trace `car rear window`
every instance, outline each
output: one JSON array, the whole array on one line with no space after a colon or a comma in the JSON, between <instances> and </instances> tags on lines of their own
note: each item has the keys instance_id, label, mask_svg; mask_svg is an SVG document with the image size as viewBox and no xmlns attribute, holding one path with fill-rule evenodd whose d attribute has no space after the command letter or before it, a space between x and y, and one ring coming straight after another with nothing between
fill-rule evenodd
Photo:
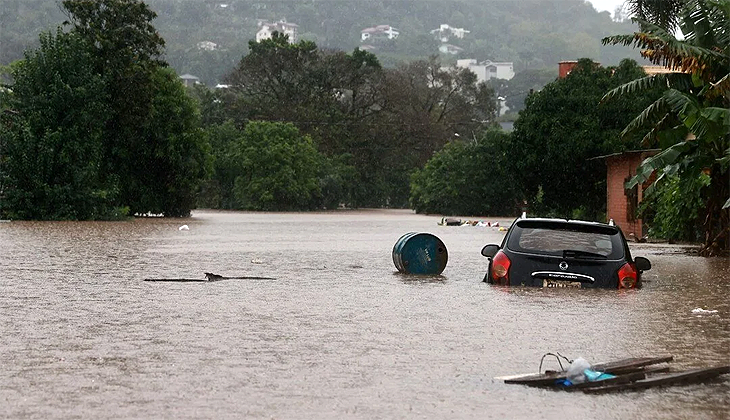
<instances>
[{"instance_id":1,"label":"car rear window","mask_svg":"<svg viewBox=\"0 0 730 420\"><path fill-rule=\"evenodd\" d=\"M509 239L508 246L512 250L524 252L560 256L568 256L577 258L618 259L624 257L624 249L622 240L617 229L610 226L573 224L567 222L563 223L551 223L531 221L519 221Z\"/></svg>"}]
</instances>

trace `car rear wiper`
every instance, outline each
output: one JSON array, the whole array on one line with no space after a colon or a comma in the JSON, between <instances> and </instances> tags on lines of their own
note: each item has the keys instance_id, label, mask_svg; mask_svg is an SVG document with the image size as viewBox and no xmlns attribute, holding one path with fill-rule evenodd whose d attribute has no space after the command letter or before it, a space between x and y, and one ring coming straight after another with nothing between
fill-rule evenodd
<instances>
[{"instance_id":1,"label":"car rear wiper","mask_svg":"<svg viewBox=\"0 0 730 420\"><path fill-rule=\"evenodd\" d=\"M602 259L608 259L605 255L600 254L591 252L578 250L563 250L563 258L579 258Z\"/></svg>"}]
</instances>

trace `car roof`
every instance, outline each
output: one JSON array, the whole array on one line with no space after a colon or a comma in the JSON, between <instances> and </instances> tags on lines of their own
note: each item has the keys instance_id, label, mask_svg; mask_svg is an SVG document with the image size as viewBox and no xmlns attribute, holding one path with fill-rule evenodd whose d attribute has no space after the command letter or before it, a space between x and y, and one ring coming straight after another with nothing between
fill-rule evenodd
<instances>
[{"instance_id":1,"label":"car roof","mask_svg":"<svg viewBox=\"0 0 730 420\"><path fill-rule=\"evenodd\" d=\"M595 227L606 228L618 231L621 230L614 224L612 219L609 223L596 222L594 221L574 220L570 219L548 218L528 218L523 216L514 221L515 224L520 224L524 222L531 223L543 223L547 225L551 224L562 225L588 226Z\"/></svg>"},{"instance_id":2,"label":"car roof","mask_svg":"<svg viewBox=\"0 0 730 420\"><path fill-rule=\"evenodd\" d=\"M535 218L520 217L515 221L520 221L524 220L545 222L568 223L584 224L588 225L611 226L616 226L611 222L607 223L581 220L573 219L551 218L547 218L533 217Z\"/></svg>"}]
</instances>

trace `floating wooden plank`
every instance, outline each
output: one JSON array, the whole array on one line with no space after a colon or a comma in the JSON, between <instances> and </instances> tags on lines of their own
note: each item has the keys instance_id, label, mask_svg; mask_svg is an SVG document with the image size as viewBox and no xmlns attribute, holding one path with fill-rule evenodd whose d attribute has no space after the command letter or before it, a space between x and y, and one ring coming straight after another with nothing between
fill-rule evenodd
<instances>
[{"instance_id":1,"label":"floating wooden plank","mask_svg":"<svg viewBox=\"0 0 730 420\"><path fill-rule=\"evenodd\" d=\"M695 383L704 381L718 377L721 375L730 373L730 366L722 366L718 367L696 369L680 372L667 374L623 384L617 384L600 387L582 389L583 392L588 393L595 394L629 390L637 390L660 386Z\"/></svg>"},{"instance_id":2,"label":"floating wooden plank","mask_svg":"<svg viewBox=\"0 0 730 420\"><path fill-rule=\"evenodd\" d=\"M592 369L598 371L616 375L630 373L639 371L647 366L668 362L674 359L672 355L665 356L634 358L630 358L609 362L604 362L592 365ZM566 379L567 371L552 371L544 373L516 375L514 376L496 378L510 384L519 384L531 386L551 386L555 385L556 381Z\"/></svg>"},{"instance_id":3,"label":"floating wooden plank","mask_svg":"<svg viewBox=\"0 0 730 420\"><path fill-rule=\"evenodd\" d=\"M638 370L634 372L618 375L613 378L598 381L586 382L565 387L563 389L567 391L582 390L589 388L605 387L609 385L613 385L624 384L644 379L646 379L647 375L669 371L669 366L650 366L648 367L642 367Z\"/></svg>"}]
</instances>

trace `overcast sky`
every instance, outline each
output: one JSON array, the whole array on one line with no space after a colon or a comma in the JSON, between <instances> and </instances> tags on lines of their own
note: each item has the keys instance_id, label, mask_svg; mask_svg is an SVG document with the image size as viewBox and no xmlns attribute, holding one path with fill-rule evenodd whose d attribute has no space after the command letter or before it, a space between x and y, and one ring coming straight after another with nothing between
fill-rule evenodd
<instances>
[{"instance_id":1,"label":"overcast sky","mask_svg":"<svg viewBox=\"0 0 730 420\"><path fill-rule=\"evenodd\" d=\"M612 15L616 7L621 6L624 2L624 0L586 0L593 4L594 8L600 11L609 11Z\"/></svg>"}]
</instances>

